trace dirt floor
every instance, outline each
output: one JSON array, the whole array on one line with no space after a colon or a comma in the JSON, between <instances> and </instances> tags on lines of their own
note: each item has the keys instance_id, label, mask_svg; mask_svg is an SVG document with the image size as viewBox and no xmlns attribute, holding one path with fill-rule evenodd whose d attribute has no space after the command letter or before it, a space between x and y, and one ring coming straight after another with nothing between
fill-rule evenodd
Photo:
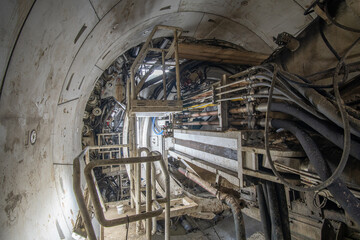
<instances>
[{"instance_id":1,"label":"dirt floor","mask_svg":"<svg viewBox=\"0 0 360 240\"><path fill-rule=\"evenodd\" d=\"M185 239L194 240L228 240L235 239L235 235L233 217L229 211L221 216L216 223L212 220L210 221L186 217L193 229L191 232L187 233L177 217L172 218L173 223L171 227L171 240L181 240ZM252 240L264 240L262 233L261 223L254 219L244 215L244 219L246 230L246 238ZM104 228L104 240L126 240L126 224L109 228ZM108 209L105 215L107 219L112 219L133 214L135 211L125 204L124 208L125 214L120 216L117 212L116 207L113 206ZM128 239L140 239L138 240L146 239L144 229L139 233L135 232L136 223L129 223ZM161 219L159 222L158 232L151 238L155 240L160 240L164 238Z\"/></svg>"}]
</instances>

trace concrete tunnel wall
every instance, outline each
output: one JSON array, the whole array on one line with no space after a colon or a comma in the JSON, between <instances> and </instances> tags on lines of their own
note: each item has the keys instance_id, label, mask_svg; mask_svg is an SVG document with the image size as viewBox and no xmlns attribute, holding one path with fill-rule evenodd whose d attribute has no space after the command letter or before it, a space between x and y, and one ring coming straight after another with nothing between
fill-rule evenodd
<instances>
[{"instance_id":1,"label":"concrete tunnel wall","mask_svg":"<svg viewBox=\"0 0 360 240\"><path fill-rule=\"evenodd\" d=\"M1 19L0 23L1 37L0 68L2 79L0 110L0 192L0 239L71 239L71 232L76 220L78 209L72 190L72 160L81 150L82 118L86 102L97 78L124 51L144 41L154 26L160 24L182 27L185 31L183 35L198 38L214 38L226 40L238 44L247 50L265 53L270 53L276 47L272 40L273 35L284 31L294 34L298 33L312 20L311 16L304 17L302 13L311 0L293 1L265 1L256 0L248 1L164 0L145 1L139 0L93 0L59 1L53 0L19 1L3 0L1 4ZM29 143L29 135L32 130L36 130L37 138L34 144Z\"/></svg>"}]
</instances>

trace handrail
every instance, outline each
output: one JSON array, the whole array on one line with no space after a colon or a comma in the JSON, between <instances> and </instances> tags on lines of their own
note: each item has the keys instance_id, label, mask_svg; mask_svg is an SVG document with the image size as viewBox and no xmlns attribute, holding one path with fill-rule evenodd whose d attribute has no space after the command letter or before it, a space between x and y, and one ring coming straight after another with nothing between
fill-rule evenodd
<instances>
[{"instance_id":1,"label":"handrail","mask_svg":"<svg viewBox=\"0 0 360 240\"><path fill-rule=\"evenodd\" d=\"M128 222L132 222L157 216L161 214L163 210L161 207L157 210L153 211L125 217L109 220L106 219L102 210L100 202L93 179L91 170L96 167L103 166L107 166L119 164L133 164L145 162L153 162L161 160L163 158L160 156L151 156L149 157L139 157L118 159L114 159L97 161L93 161L86 165L84 172L89 191L89 194L92 200L94 208L95 216L101 225L105 227L110 227L118 225L127 223Z\"/></svg>"},{"instance_id":2,"label":"handrail","mask_svg":"<svg viewBox=\"0 0 360 240\"><path fill-rule=\"evenodd\" d=\"M165 239L170 239L170 231L169 227L170 223L170 195L169 174L162 156L159 152L151 152L147 149L141 148L139 152L145 151L149 156L143 157L136 157L101 160L94 160L85 165L84 173L88 188L90 198L92 201L96 218L101 225L105 227L109 227L151 218L158 216L163 212L163 209L156 199L151 199L156 206L156 210L115 219L109 220L105 218L92 174L93 168L101 166L107 166L123 164L135 164L144 163L151 164L159 160L162 171L165 175L166 182L166 186L165 225ZM96 236L91 221L81 188L80 175L80 160L92 147L87 147L74 159L73 166L73 186L76 199L79 206L80 213L84 223L88 239L91 240L96 240ZM150 184L150 178L148 182ZM149 191L147 194L151 194Z\"/></svg>"},{"instance_id":3,"label":"handrail","mask_svg":"<svg viewBox=\"0 0 360 240\"><path fill-rule=\"evenodd\" d=\"M87 238L90 240L96 240L96 237L95 232L93 228L90 216L85 202L81 187L80 170L80 158L84 156L84 155L88 149L86 148L74 159L73 164L73 188L77 203L78 203L80 213L85 226L85 229L87 234Z\"/></svg>"}]
</instances>

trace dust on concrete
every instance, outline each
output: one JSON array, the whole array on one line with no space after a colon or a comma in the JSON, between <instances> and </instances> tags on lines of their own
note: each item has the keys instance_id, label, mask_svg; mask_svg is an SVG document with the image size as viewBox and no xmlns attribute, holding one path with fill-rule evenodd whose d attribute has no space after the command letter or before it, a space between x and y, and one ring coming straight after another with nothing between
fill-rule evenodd
<instances>
[{"instance_id":1,"label":"dust on concrete","mask_svg":"<svg viewBox=\"0 0 360 240\"><path fill-rule=\"evenodd\" d=\"M20 194L14 194L12 190L10 193L8 193L6 200L5 198L6 204L4 211L5 210L7 217L10 222L12 222L16 220L16 216L13 214L15 210L20 204L22 200L22 195Z\"/></svg>"}]
</instances>

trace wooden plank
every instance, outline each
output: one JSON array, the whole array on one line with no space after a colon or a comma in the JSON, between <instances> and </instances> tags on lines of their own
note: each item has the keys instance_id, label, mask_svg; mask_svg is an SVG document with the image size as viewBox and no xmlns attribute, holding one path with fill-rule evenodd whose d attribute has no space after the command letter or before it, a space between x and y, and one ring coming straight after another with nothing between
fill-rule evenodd
<instances>
[{"instance_id":1,"label":"wooden plank","mask_svg":"<svg viewBox=\"0 0 360 240\"><path fill-rule=\"evenodd\" d=\"M214 46L204 44L182 43L178 43L179 58L198 60L205 61L226 63L233 64L260 65L264 60L268 58L269 55L267 54L252 52L244 50L239 50L230 48L226 48Z\"/></svg>"}]
</instances>

